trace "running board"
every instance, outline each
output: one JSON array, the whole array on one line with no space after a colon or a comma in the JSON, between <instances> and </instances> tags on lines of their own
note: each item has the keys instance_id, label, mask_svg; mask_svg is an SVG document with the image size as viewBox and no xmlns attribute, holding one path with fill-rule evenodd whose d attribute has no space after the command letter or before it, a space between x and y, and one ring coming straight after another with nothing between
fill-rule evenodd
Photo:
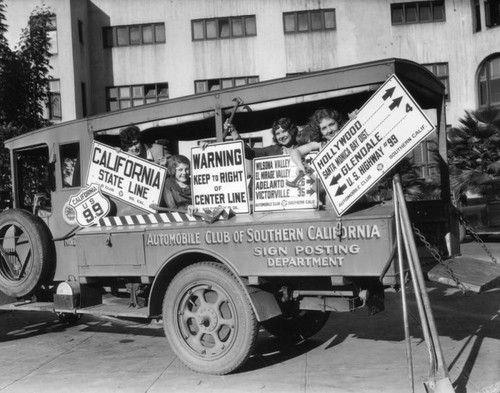
<instances>
[{"instance_id":1,"label":"running board","mask_svg":"<svg viewBox=\"0 0 500 393\"><path fill-rule=\"evenodd\" d=\"M148 307L131 307L129 298L123 298L121 299L104 300L103 304L83 308L69 309L59 309L55 308L54 302L39 302L23 301L0 305L0 310L9 311L43 311L47 312L64 313L89 314L99 316L126 317L133 318L149 318Z\"/></svg>"},{"instance_id":2,"label":"running board","mask_svg":"<svg viewBox=\"0 0 500 393\"><path fill-rule=\"evenodd\" d=\"M457 256L444 261L445 264L452 270L454 274L467 290L478 293L500 286L500 264L474 258ZM429 280L451 286L457 287L457 285L443 265L439 264L427 272Z\"/></svg>"}]
</instances>

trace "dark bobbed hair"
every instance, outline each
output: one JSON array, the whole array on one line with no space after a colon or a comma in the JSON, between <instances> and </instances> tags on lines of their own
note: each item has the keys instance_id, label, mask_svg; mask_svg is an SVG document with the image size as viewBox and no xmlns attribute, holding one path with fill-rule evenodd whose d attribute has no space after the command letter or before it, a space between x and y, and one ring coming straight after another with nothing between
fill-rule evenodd
<instances>
[{"instance_id":1,"label":"dark bobbed hair","mask_svg":"<svg viewBox=\"0 0 500 393\"><path fill-rule=\"evenodd\" d=\"M285 117L277 120L273 123L271 131L273 136L273 141L275 144L279 144L276 138L276 132L278 128L281 128L289 133L292 138L292 144L296 144L296 139L298 131L298 128L290 118Z\"/></svg>"},{"instance_id":2,"label":"dark bobbed hair","mask_svg":"<svg viewBox=\"0 0 500 393\"><path fill-rule=\"evenodd\" d=\"M344 124L344 119L339 111L335 109L327 108L320 108L314 112L311 116L309 120L309 125L311 128L311 140L318 142L322 141L324 137L321 133L319 125L323 119L328 118L335 120L339 126L339 129Z\"/></svg>"},{"instance_id":3,"label":"dark bobbed hair","mask_svg":"<svg viewBox=\"0 0 500 393\"><path fill-rule=\"evenodd\" d=\"M188 165L189 168L190 166L190 161L186 156L182 155L173 155L168 159L167 166L167 172L168 176L170 176L174 177L176 172L176 169L179 164L184 164Z\"/></svg>"},{"instance_id":4,"label":"dark bobbed hair","mask_svg":"<svg viewBox=\"0 0 500 393\"><path fill-rule=\"evenodd\" d=\"M140 130L137 126L133 125L130 125L120 130L120 141L121 147L124 151L125 150L132 146L134 141L138 141L142 143L142 136Z\"/></svg>"}]
</instances>

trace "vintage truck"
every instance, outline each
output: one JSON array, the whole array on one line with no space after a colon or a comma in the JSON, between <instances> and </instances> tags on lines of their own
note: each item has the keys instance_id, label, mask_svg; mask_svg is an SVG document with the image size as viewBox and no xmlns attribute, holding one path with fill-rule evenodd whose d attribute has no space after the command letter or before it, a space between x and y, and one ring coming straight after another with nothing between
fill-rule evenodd
<instances>
[{"instance_id":1,"label":"vintage truck","mask_svg":"<svg viewBox=\"0 0 500 393\"><path fill-rule=\"evenodd\" d=\"M163 320L166 337L178 357L190 368L203 373L226 374L241 366L250 355L257 338L259 323L275 336L291 339L307 338L318 332L326 322L330 312L349 312L366 305L372 312L383 310L383 288L399 285L399 270L396 262L394 209L390 201L379 203L357 203L340 217L328 202L313 208L257 211L252 205L242 214L223 207L213 222L213 211L201 216L190 216L182 212L153 212L129 202L118 194L102 192L110 206L106 214L90 225L79 225L74 214L102 213L97 203L90 204L91 211L76 213L67 203L74 207L89 194L100 197L89 181L95 162L106 163L95 159L96 146L119 146L119 129L132 123L140 127L144 140L152 142L168 139L172 153L180 152L181 141L212 140L223 143L223 122L232 114L241 134L268 129L275 118L288 116L303 125L317 107L335 107L346 114L362 106L391 75L396 75L411 95L435 124L440 157L438 163L441 191L441 199L408 203L413 222L423 231L444 256L457 254L459 245L457 220L449 213L450 197L445 147L444 86L431 72L416 63L400 59L387 59L173 99L162 102L58 124L8 140L5 144L10 151L13 198L13 208L0 213L0 290L10 301L0 307L4 310L54 311L63 319L74 321L82 314L103 315ZM68 161L75 167L71 182L64 179Z\"/></svg>"}]
</instances>

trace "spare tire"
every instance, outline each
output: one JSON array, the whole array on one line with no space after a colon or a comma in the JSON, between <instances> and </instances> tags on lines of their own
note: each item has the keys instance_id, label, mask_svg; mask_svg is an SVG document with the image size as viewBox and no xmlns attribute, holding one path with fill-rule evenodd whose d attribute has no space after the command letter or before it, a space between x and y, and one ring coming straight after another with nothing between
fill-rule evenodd
<instances>
[{"instance_id":1,"label":"spare tire","mask_svg":"<svg viewBox=\"0 0 500 393\"><path fill-rule=\"evenodd\" d=\"M47 279L51 271L52 252L53 248L52 241L48 228L42 220L26 211L17 209L5 210L0 215L0 290L10 297L21 297L31 294Z\"/></svg>"}]
</instances>

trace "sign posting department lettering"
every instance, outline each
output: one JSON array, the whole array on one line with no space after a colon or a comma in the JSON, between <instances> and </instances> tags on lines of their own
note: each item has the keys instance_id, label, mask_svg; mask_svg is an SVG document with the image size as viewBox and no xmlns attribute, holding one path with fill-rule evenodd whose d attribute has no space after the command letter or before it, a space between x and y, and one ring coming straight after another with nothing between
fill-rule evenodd
<instances>
[{"instance_id":1,"label":"sign posting department lettering","mask_svg":"<svg viewBox=\"0 0 500 393\"><path fill-rule=\"evenodd\" d=\"M204 148L198 147L192 148L191 157L191 176L193 204L198 208L211 210L220 206L230 208L236 213L249 213L249 203L244 151L243 141L231 141L233 142L218 143L209 145Z\"/></svg>"},{"instance_id":2,"label":"sign posting department lettering","mask_svg":"<svg viewBox=\"0 0 500 393\"><path fill-rule=\"evenodd\" d=\"M395 75L392 75L362 107L355 118L350 120L313 160L313 165L329 196L337 213L341 215L360 198L378 181L416 146L433 131L434 127Z\"/></svg>"},{"instance_id":3,"label":"sign posting department lettering","mask_svg":"<svg viewBox=\"0 0 500 393\"><path fill-rule=\"evenodd\" d=\"M288 154L283 156L256 158L254 160L254 175L253 179L254 201L254 211L292 210L305 209L316 209L318 205L317 181L313 178L303 176L299 178L296 175L296 167ZM309 154L306 158L310 162L314 155Z\"/></svg>"},{"instance_id":4,"label":"sign posting department lettering","mask_svg":"<svg viewBox=\"0 0 500 393\"><path fill-rule=\"evenodd\" d=\"M114 148L98 142L94 141L92 147L89 169L86 184L94 183L100 185L103 193L113 196L129 204L146 211L151 212L156 211L149 206L152 204L158 204L162 195L166 172L166 168L126 153L118 151Z\"/></svg>"}]
</instances>

